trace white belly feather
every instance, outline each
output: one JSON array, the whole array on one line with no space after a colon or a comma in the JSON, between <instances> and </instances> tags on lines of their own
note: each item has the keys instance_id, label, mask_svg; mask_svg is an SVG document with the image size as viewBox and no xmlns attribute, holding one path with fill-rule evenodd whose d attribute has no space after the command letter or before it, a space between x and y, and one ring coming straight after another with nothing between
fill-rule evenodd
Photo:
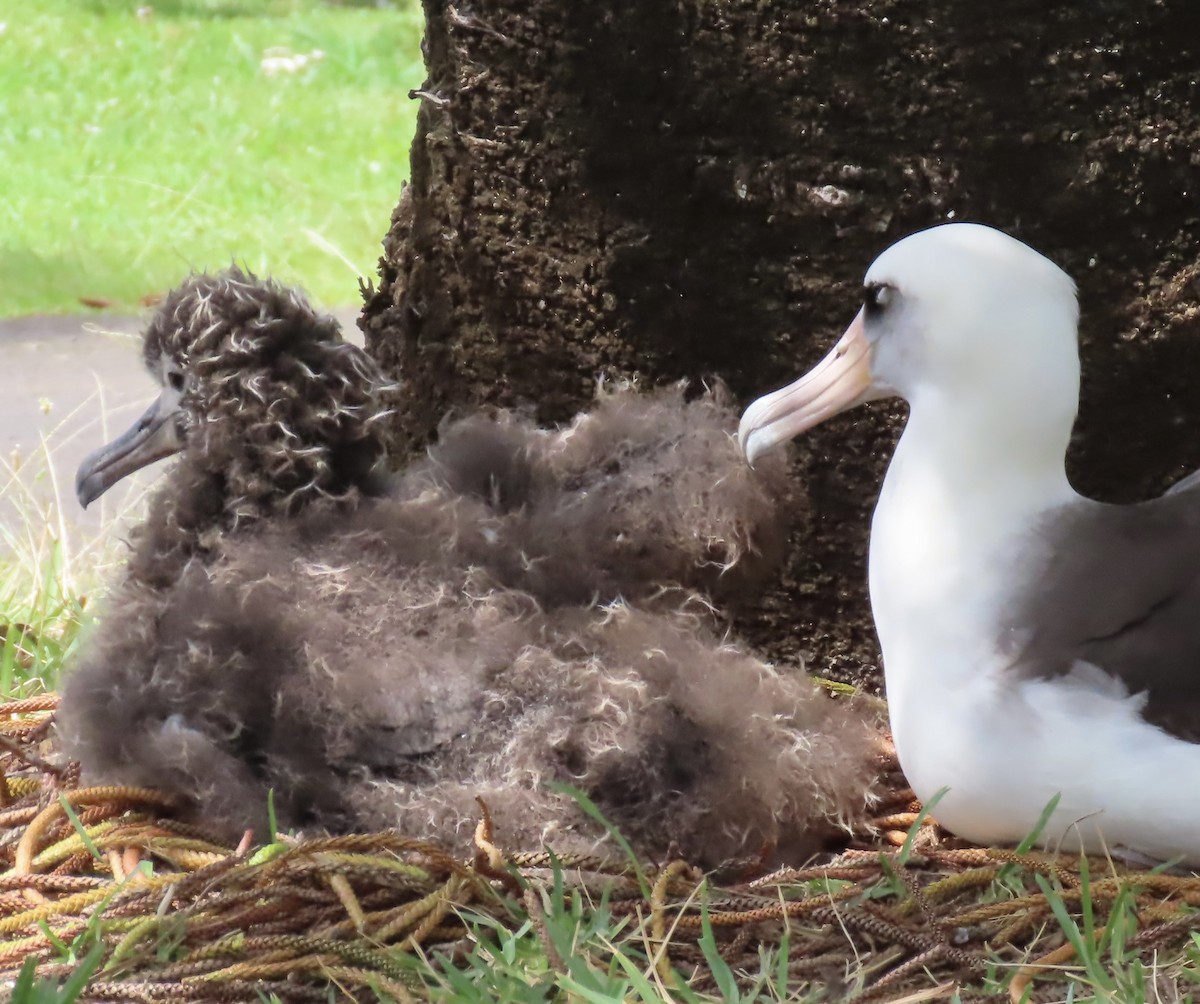
<instances>
[{"instance_id":1,"label":"white belly feather","mask_svg":"<svg viewBox=\"0 0 1200 1004\"><path fill-rule=\"evenodd\" d=\"M1044 845L1093 850L1132 848L1165 859L1179 856L1200 865L1200 803L1181 779L1200 780L1200 746L1170 736L1140 717L1142 701L1096 667L1078 666L1066 677L1028 680L1011 671L996 639L998 616L1036 515L1073 497L1067 484L1025 497L982 496L968 485L946 486L940 478L922 479L920 468L907 463L903 441L889 470L872 529L870 571L872 605L882 648L891 726L901 766L919 798L926 802L946 788L931 814L957 835L982 843L1017 843L1032 831L1055 794L1060 800L1039 841Z\"/></svg>"}]
</instances>

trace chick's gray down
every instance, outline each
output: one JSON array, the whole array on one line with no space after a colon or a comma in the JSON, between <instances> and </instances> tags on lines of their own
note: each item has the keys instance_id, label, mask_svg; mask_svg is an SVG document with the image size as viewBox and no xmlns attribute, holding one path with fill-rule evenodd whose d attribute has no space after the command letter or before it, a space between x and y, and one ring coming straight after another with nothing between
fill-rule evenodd
<instances>
[{"instance_id":1,"label":"chick's gray down","mask_svg":"<svg viewBox=\"0 0 1200 1004\"><path fill-rule=\"evenodd\" d=\"M462 845L486 802L506 846L591 852L604 846L607 832L546 781L564 782L585 791L643 855L661 855L672 845L702 864L772 848L787 861L807 856L833 826L862 815L874 773L875 731L857 706L827 698L801 672L776 670L728 639L719 609L734 606L770 574L786 538L783 459L748 470L731 438L736 416L720 388L689 399L682 386L649 393L602 390L593 409L562 429L544 430L511 411L482 413L446 421L428 455L393 473L385 465L384 418L397 389L294 290L234 270L191 277L168 297L146 328L144 358L164 384L154 434L180 454L131 539L130 560L66 685L58 720L61 737L94 781L158 786L177 793L196 816L231 831L264 824L269 789L282 824L340 831L385 826ZM91 498L131 463L125 446L98 452L80 471L81 498Z\"/></svg>"}]
</instances>

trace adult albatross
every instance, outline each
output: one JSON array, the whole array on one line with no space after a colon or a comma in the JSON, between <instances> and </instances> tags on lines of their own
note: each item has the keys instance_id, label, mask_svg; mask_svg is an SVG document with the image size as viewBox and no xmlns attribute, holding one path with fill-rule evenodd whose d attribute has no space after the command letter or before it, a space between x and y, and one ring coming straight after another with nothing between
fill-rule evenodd
<instances>
[{"instance_id":1,"label":"adult albatross","mask_svg":"<svg viewBox=\"0 0 1200 1004\"><path fill-rule=\"evenodd\" d=\"M1160 498L1127 507L1098 503L1074 492L1063 463L1079 399L1078 307L1072 280L1057 266L1013 237L979 224L947 224L906 237L879 256L865 275L863 306L833 350L806 377L751 404L740 421L739 440L749 461L837 413L869 400L898 395L908 400L911 412L885 478L872 523L869 563L870 598L882 650L891 723L900 762L917 795L925 801L946 788L933 813L951 832L980 843L1016 842L1027 836L1055 795L1060 799L1040 837L1045 845L1121 850L1200 863L1200 644L1200 485L1193 475Z\"/></svg>"}]
</instances>

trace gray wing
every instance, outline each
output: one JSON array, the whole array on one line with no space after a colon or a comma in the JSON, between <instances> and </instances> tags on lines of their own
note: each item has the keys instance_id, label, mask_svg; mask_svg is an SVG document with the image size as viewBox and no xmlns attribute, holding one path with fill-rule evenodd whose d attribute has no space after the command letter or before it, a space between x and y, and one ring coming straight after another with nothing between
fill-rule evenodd
<instances>
[{"instance_id":1,"label":"gray wing","mask_svg":"<svg viewBox=\"0 0 1200 1004\"><path fill-rule=\"evenodd\" d=\"M1163 497L1135 505L1115 506L1081 500L1050 515L1039 528L1017 594L1021 597L1003 624L1010 637L1021 640L1015 666L1025 675L1046 677L1065 674L1082 660L1119 679L1132 694L1145 693L1147 719L1188 740L1200 741L1200 476L1191 476Z\"/></svg>"}]
</instances>

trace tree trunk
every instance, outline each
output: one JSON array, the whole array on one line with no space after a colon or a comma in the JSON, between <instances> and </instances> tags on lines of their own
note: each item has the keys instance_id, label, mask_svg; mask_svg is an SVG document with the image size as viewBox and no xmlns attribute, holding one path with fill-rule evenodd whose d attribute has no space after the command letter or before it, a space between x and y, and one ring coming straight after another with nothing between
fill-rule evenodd
<instances>
[{"instance_id":1,"label":"tree trunk","mask_svg":"<svg viewBox=\"0 0 1200 1004\"><path fill-rule=\"evenodd\" d=\"M1200 235L1200 7L1191 0L1113 0L1054 6L1028 0L896 2L785 0L645 0L621 5L582 0L502 0L474 5L425 0L427 68L408 186L386 237L380 287L369 298L362 321L372 353L408 384L397 430L420 443L449 408L530 404L544 422L565 420L591 397L597 376L726 381L743 402L794 377L817 358L856 311L861 274L878 251L907 232L952 218L990 222L1037 246L1078 278L1084 329L1084 408L1070 468L1080 489L1118 500L1149 494L1200 461L1200 269L1196 266ZM864 589L869 514L901 419L900 409L874 405L812 432L797 450L798 525L784 579L740 627L776 659L808 654L815 672L850 678L869 676L878 659Z\"/></svg>"}]
</instances>

